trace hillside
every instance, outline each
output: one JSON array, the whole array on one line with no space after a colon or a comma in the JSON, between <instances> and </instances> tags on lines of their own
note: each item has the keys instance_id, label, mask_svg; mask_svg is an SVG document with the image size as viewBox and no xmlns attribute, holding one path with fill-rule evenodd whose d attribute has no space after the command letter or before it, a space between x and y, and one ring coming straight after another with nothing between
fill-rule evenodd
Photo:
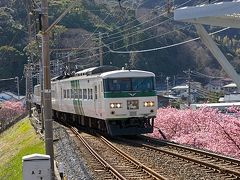
<instances>
[{"instance_id":1,"label":"hillside","mask_svg":"<svg viewBox=\"0 0 240 180\"><path fill-rule=\"evenodd\" d=\"M196 31L194 27L188 24L176 22L172 19L173 13L166 13L167 10L164 1L158 0L138 0L122 1L120 7L117 1L99 0L87 0L78 2L74 8L64 17L51 33L51 59L52 71L54 75L61 73L66 66L70 66L72 71L88 67L99 65L99 52L102 48L103 54L104 64L109 64L121 67L125 66L132 68L147 70L152 71L158 76L181 75L183 71L189 68L206 74L218 76L226 76L219 65L206 48L200 41L196 41L182 45L151 52L123 54L115 53L109 50L124 51L129 51L151 49L170 45L188 40L197 37ZM40 50L41 41L36 39L36 34L39 30L39 13L32 11L41 5L39 0L34 4L28 4L23 1L11 1L1 1L0 16L0 31L1 35L0 46L0 79L18 76L23 77L23 66L28 60L35 64L39 61L41 49ZM240 55L239 30L228 30L214 36L215 39L236 70L240 72L240 64L238 60ZM49 4L49 20L51 24L69 5L70 0L51 0ZM201 4L205 1L193 1L180 0L175 2L174 7L179 7ZM32 36L31 35L32 43L28 45L28 39L27 12L31 12L30 20ZM4 82L0 90L9 89L16 91L15 82ZM21 93L24 94L24 78L21 78ZM213 32L219 29L214 27L207 27L209 32ZM24 8L24 12L19 10Z\"/></svg>"}]
</instances>

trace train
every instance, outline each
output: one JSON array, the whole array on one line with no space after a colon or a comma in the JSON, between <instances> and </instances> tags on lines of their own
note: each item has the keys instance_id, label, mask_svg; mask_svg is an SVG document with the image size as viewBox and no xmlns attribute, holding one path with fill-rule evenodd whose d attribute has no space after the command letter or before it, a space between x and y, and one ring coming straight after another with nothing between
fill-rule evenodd
<instances>
[{"instance_id":1,"label":"train","mask_svg":"<svg viewBox=\"0 0 240 180\"><path fill-rule=\"evenodd\" d=\"M93 67L79 71L70 76L59 76L51 79L52 109L53 118L60 119L69 123L88 128L95 129L112 136L127 135L134 135L152 133L157 110L157 97L155 87L155 75L151 72L139 70L127 70L123 68L122 69L112 66L102 66L98 67ZM39 84L34 87L33 101L39 111L41 110L40 106L41 102L41 89Z\"/></svg>"}]
</instances>

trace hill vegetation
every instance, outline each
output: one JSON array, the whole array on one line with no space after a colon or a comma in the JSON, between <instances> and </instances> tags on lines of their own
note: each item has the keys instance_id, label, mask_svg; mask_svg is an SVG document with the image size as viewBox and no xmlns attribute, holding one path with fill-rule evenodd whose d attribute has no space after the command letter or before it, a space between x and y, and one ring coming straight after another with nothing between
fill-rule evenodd
<instances>
[{"instance_id":1,"label":"hill vegetation","mask_svg":"<svg viewBox=\"0 0 240 180\"><path fill-rule=\"evenodd\" d=\"M178 75L188 68L211 75L225 75L216 61L200 41L196 41L182 45L156 51L152 51L144 53L115 53L109 50L124 51L131 51L149 49L167 46L173 44L197 37L194 27L190 25L173 21L173 12L166 13L168 9L164 1L157 0L135 0L123 1L120 7L117 0L84 0L82 1L77 1L75 6L70 11L51 32L51 59L52 71L54 75L62 72L66 66L70 66L72 71L88 67L99 65L99 50L103 51L104 64L152 71L158 75ZM39 33L41 24L39 20L40 14L36 10L41 6L39 0L31 1L26 1L2 0L0 11L0 79L18 76L23 77L23 65L29 61L34 64L38 63L41 56L41 41L37 33ZM235 67L237 71L240 71L239 59L240 53L239 34L237 30L229 30L213 36L229 60ZM69 0L49 0L49 14L50 24L73 2ZM196 1L179 0L175 2L174 7L188 6L200 4L204 2L200 0ZM9 89L16 91L16 85L9 81L5 86L1 86L0 90ZM22 81L21 93L24 94L24 78L20 78ZM212 32L220 28L212 27L208 27L208 32ZM31 34L28 32L31 28ZM74 47L74 50L68 50ZM38 70L38 66L34 66Z\"/></svg>"}]
</instances>

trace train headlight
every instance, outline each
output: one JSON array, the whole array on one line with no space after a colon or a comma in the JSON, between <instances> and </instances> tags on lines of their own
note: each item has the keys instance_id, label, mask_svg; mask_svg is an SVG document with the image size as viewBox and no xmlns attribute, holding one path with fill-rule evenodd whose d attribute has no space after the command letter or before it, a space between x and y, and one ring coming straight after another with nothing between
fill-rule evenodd
<instances>
[{"instance_id":1,"label":"train headlight","mask_svg":"<svg viewBox=\"0 0 240 180\"><path fill-rule=\"evenodd\" d=\"M110 103L110 108L114 108L115 106L115 104L114 103Z\"/></svg>"},{"instance_id":2,"label":"train headlight","mask_svg":"<svg viewBox=\"0 0 240 180\"><path fill-rule=\"evenodd\" d=\"M122 108L122 104L120 103L110 103L110 108Z\"/></svg>"},{"instance_id":3,"label":"train headlight","mask_svg":"<svg viewBox=\"0 0 240 180\"><path fill-rule=\"evenodd\" d=\"M150 101L152 102L149 102L150 107L153 107L154 106L154 102Z\"/></svg>"},{"instance_id":4,"label":"train headlight","mask_svg":"<svg viewBox=\"0 0 240 180\"><path fill-rule=\"evenodd\" d=\"M147 107L148 105L148 103L146 102L144 102L144 107Z\"/></svg>"},{"instance_id":5,"label":"train headlight","mask_svg":"<svg viewBox=\"0 0 240 180\"><path fill-rule=\"evenodd\" d=\"M146 101L148 102L144 102L144 107L153 107L154 106L154 102L152 101Z\"/></svg>"}]
</instances>

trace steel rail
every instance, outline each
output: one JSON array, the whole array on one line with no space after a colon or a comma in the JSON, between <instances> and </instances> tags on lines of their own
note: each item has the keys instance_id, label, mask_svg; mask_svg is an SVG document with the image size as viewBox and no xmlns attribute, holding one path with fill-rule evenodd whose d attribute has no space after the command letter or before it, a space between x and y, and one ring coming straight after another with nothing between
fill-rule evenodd
<instances>
[{"instance_id":1,"label":"steel rail","mask_svg":"<svg viewBox=\"0 0 240 180\"><path fill-rule=\"evenodd\" d=\"M122 151L118 148L115 146L104 137L103 136L99 136L102 140L105 143L110 147L120 154L124 157L126 158L135 164L140 168L144 170L147 173L154 178L159 179L166 180L169 179L162 176L156 172L149 168L133 158L129 156L129 155Z\"/></svg>"},{"instance_id":2,"label":"steel rail","mask_svg":"<svg viewBox=\"0 0 240 180\"><path fill-rule=\"evenodd\" d=\"M146 147L153 150L163 152L180 158L197 163L201 165L203 165L207 167L210 167L219 171L222 173L227 173L231 175L235 175L239 177L240 177L240 172L226 168L222 166L213 164L211 163L206 162L196 159L183 155L181 155L177 153L172 152L167 150L163 150L146 144L140 144L143 145L145 147Z\"/></svg>"},{"instance_id":3,"label":"steel rail","mask_svg":"<svg viewBox=\"0 0 240 180\"><path fill-rule=\"evenodd\" d=\"M206 167L209 167L220 172L224 174L234 175L240 178L240 171L236 171L228 168L226 168L220 165L216 165L212 163L210 163L196 159L189 157L185 155L177 154L179 153L172 152L168 150L159 149L159 148L147 144L136 142L135 140L134 142L130 140L125 140L124 138L124 141L129 141L129 142L137 144L150 149L168 154L169 154L176 157L182 158L182 159L194 162ZM223 158L224 161L225 159L221 156L217 156L215 153L213 157L212 154L214 153L208 154L207 152L203 151L199 151L195 149L191 148L187 148L183 146L179 145L176 144L176 147L181 148L183 147L189 151L194 152L203 153L203 155L206 155L212 158ZM239 163L235 165L237 165L239 166L240 161L237 162ZM171 146L175 146L175 144L171 144ZM235 164L237 160L233 159L235 160L234 162ZM228 161L232 162L229 160L228 160ZM228 158L231 159L233 158ZM118 139L120 139L119 137Z\"/></svg>"},{"instance_id":4,"label":"steel rail","mask_svg":"<svg viewBox=\"0 0 240 180\"><path fill-rule=\"evenodd\" d=\"M235 163L236 165L240 165L240 160L233 158L218 154L212 152L208 152L203 150L197 149L190 147L189 147L182 145L167 141L161 140L156 139L145 136L139 136L140 138L148 140L155 141L157 143L159 143L164 145L168 145L169 147L169 145L175 148L179 148L194 152L207 155L207 156L211 156L217 158L222 158L224 160L228 161L232 163Z\"/></svg>"},{"instance_id":5,"label":"steel rail","mask_svg":"<svg viewBox=\"0 0 240 180\"><path fill-rule=\"evenodd\" d=\"M89 151L103 166L118 179L123 180L128 180L123 176L115 169L108 163L95 151L91 148L91 147L80 134L79 134L77 129L73 127L70 128L75 135L79 138L84 145Z\"/></svg>"}]
</instances>

